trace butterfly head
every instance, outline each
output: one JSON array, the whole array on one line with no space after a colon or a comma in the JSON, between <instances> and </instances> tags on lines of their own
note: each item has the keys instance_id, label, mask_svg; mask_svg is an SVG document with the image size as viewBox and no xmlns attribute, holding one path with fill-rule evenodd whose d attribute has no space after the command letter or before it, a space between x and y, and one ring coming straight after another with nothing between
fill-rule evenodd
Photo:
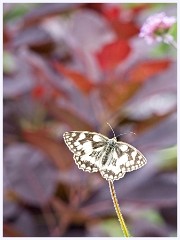
<instances>
[{"instance_id":1,"label":"butterfly head","mask_svg":"<svg viewBox=\"0 0 180 240\"><path fill-rule=\"evenodd\" d=\"M114 145L115 145L117 141L116 137L113 137L113 138L109 140L109 144L113 146Z\"/></svg>"}]
</instances>

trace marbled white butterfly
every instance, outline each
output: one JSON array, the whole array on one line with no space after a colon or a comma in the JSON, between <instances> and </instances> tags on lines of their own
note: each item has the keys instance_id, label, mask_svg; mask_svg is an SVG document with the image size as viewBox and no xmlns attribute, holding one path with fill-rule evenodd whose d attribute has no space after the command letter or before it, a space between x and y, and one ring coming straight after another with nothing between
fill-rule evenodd
<instances>
[{"instance_id":1,"label":"marbled white butterfly","mask_svg":"<svg viewBox=\"0 0 180 240\"><path fill-rule=\"evenodd\" d=\"M74 153L73 157L79 169L90 172L95 172L99 171L104 179L113 181L122 178L126 173L140 168L147 163L146 159L141 152L134 147L127 143L121 141L117 141L115 137L110 139L103 135L95 132L83 131L73 131L69 132L65 132L63 135L64 140L70 151Z\"/></svg>"}]
</instances>

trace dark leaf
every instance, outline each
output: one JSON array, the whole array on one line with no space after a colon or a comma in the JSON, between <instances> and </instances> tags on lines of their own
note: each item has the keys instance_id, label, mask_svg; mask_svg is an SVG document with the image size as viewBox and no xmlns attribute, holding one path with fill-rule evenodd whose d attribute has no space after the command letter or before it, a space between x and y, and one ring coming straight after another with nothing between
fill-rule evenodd
<instances>
[{"instance_id":1,"label":"dark leaf","mask_svg":"<svg viewBox=\"0 0 180 240\"><path fill-rule=\"evenodd\" d=\"M169 179L165 180L167 175L162 173L158 173L160 174L155 174L151 179L147 180L144 181L141 185L134 189L126 195L123 195L124 201L130 201L139 202L140 204L147 205L145 206L150 205L155 207L164 206L171 206L175 204L176 203L177 185L175 181L169 181Z\"/></svg>"},{"instance_id":2,"label":"dark leaf","mask_svg":"<svg viewBox=\"0 0 180 240\"><path fill-rule=\"evenodd\" d=\"M13 44L15 48L19 48L21 46L27 46L35 50L37 48L38 50L38 47L47 49L51 44L53 48L53 41L48 33L41 28L40 29L37 25L36 27L26 29L26 30L21 32L17 34L13 41Z\"/></svg>"},{"instance_id":3,"label":"dark leaf","mask_svg":"<svg viewBox=\"0 0 180 240\"><path fill-rule=\"evenodd\" d=\"M17 70L13 76L5 76L4 79L3 90L3 94L5 99L12 99L16 97L24 94L28 92L33 88L34 84L33 80L33 75L31 71L31 68L20 58L16 57L15 59L17 66L18 64L18 68ZM21 64L21 68L20 66Z\"/></svg>"},{"instance_id":4,"label":"dark leaf","mask_svg":"<svg viewBox=\"0 0 180 240\"><path fill-rule=\"evenodd\" d=\"M80 7L81 7L82 4L64 3L60 4L56 3L49 3L51 4L45 3L47 4L40 4L38 8L34 9L33 10L26 14L22 20L23 25L21 26L24 28L29 26L34 25L42 21L42 19L56 15L63 14L61 13L66 13L70 11L74 10Z\"/></svg>"},{"instance_id":5,"label":"dark leaf","mask_svg":"<svg viewBox=\"0 0 180 240\"><path fill-rule=\"evenodd\" d=\"M133 236L142 237L167 237L168 235L168 231L166 227L167 226L163 226L155 224L147 220L143 220L145 219L141 220L136 220L132 227L131 231Z\"/></svg>"},{"instance_id":6,"label":"dark leaf","mask_svg":"<svg viewBox=\"0 0 180 240\"><path fill-rule=\"evenodd\" d=\"M154 127L148 131L142 134L134 143L137 148L141 146L142 148L142 150L150 152L150 151L154 150L158 150L164 148L170 147L176 145L177 141L177 117L175 112L174 114L170 116L162 122L161 122Z\"/></svg>"},{"instance_id":7,"label":"dark leaf","mask_svg":"<svg viewBox=\"0 0 180 240\"><path fill-rule=\"evenodd\" d=\"M175 205L171 207L165 207L161 209L160 208L160 212L163 218L167 223L168 224L173 227L174 227L175 231L177 228L177 203L175 203Z\"/></svg>"},{"instance_id":8,"label":"dark leaf","mask_svg":"<svg viewBox=\"0 0 180 240\"><path fill-rule=\"evenodd\" d=\"M55 119L59 120L64 122L71 127L72 130L81 130L92 131L93 129L91 125L75 112L69 108L70 109L63 108L65 107L58 106L54 104L52 105L51 103L47 103L47 107L50 114L55 117Z\"/></svg>"},{"instance_id":9,"label":"dark leaf","mask_svg":"<svg viewBox=\"0 0 180 240\"><path fill-rule=\"evenodd\" d=\"M55 168L50 164L43 152L42 152L27 144L16 144L11 145L5 149L4 158L4 167L7 173L7 177L10 183L10 187L9 188L16 192L21 198L30 203L35 204L43 204L47 202L53 194L55 190L56 186L57 178L57 172Z\"/></svg>"},{"instance_id":10,"label":"dark leaf","mask_svg":"<svg viewBox=\"0 0 180 240\"><path fill-rule=\"evenodd\" d=\"M4 224L3 227L3 237L24 237L23 233L22 233L18 231L13 227L9 224Z\"/></svg>"},{"instance_id":11,"label":"dark leaf","mask_svg":"<svg viewBox=\"0 0 180 240\"><path fill-rule=\"evenodd\" d=\"M6 197L7 192L8 191L4 190L3 206L3 218L5 222L8 221L14 221L12 220L16 219L17 215L19 215L21 211L21 209L19 205L16 203L12 201L14 200L8 199L7 195Z\"/></svg>"},{"instance_id":12,"label":"dark leaf","mask_svg":"<svg viewBox=\"0 0 180 240\"><path fill-rule=\"evenodd\" d=\"M62 135L59 134L59 140L56 139L52 136L46 131L45 130L33 131L24 130L22 133L22 138L23 136L24 140L32 144L41 149L45 153L49 156L55 166L56 165L59 169L63 170L68 169L71 164L70 158L71 154L70 153L66 147L64 143L62 143Z\"/></svg>"}]
</instances>

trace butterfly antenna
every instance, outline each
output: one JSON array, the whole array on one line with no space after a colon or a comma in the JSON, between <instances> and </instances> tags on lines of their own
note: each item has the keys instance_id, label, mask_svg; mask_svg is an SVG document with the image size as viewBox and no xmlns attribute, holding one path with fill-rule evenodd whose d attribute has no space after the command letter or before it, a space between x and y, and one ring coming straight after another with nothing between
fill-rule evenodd
<instances>
[{"instance_id":1,"label":"butterfly antenna","mask_svg":"<svg viewBox=\"0 0 180 240\"><path fill-rule=\"evenodd\" d=\"M109 123L107 121L107 123L111 129L114 135L114 138L116 138L115 133L113 129Z\"/></svg>"},{"instance_id":2,"label":"butterfly antenna","mask_svg":"<svg viewBox=\"0 0 180 240\"><path fill-rule=\"evenodd\" d=\"M120 134L116 136L116 137L127 134L131 133L135 135L137 134L133 132L128 132L126 133Z\"/></svg>"}]
</instances>

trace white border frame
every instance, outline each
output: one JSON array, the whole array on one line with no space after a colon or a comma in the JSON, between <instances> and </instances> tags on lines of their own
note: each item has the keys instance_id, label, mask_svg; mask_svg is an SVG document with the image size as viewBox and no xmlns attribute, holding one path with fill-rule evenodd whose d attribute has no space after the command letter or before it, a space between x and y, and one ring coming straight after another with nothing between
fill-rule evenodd
<instances>
[{"instance_id":1,"label":"white border frame","mask_svg":"<svg viewBox=\"0 0 180 240\"><path fill-rule=\"evenodd\" d=\"M177 22L179 21L180 13L180 4L178 0L176 1L169 1L165 0L153 1L142 0L136 1L133 0L119 1L86 1L81 0L77 1L62 1L62 2L58 0L51 1L43 0L36 1L26 0L21 0L17 1L11 0L6 1L2 0L0 10L1 22L0 20L1 32L2 33L3 30L3 3L176 3L177 5ZM0 88L2 92L2 100L0 104L0 105L2 116L0 123L1 131L2 132L1 137L1 142L3 143L3 68L1 63L2 82L1 80L1 83ZM178 92L177 102L179 101L180 103L180 84L178 80L179 80L179 68L177 67L177 94ZM2 143L1 145L1 155L2 157L0 163L0 173L2 178L0 179L3 179L3 145ZM2 213L1 216L0 220L1 222L1 226L0 237L7 239L12 240L12 238L13 237L3 237L3 215ZM1 181L1 200L2 198L1 205L2 212L3 214L3 181ZM1 35L1 62L3 62L3 34L2 34ZM39 239L39 237L15 237L14 239L18 239L22 240L27 239ZM170 239L177 239L179 236L179 232L180 224L179 225L177 224L177 237L170 237ZM179 194L179 183L177 186L177 201L178 203L180 199ZM136 239L141 239L139 240L148 239L153 239L153 237L145 237L147 238L141 237L136 237ZM179 206L177 209L177 223L179 223L180 223L179 215ZM179 38L179 28L178 26L177 46L179 46L180 41ZM178 134L177 135L177 146L179 146L180 139L180 135ZM180 167L178 163L177 172L177 181L178 183L179 173L179 169ZM177 116L179 120L180 109L179 111L179 106L177 106ZM178 67L179 61L179 51L177 51L177 65ZM178 120L177 121L178 129L176 133L180 133L180 129L179 127ZM63 238L67 240L70 239L74 239L74 237L65 237ZM111 239L111 237L102 237L99 239ZM95 238L85 237L87 238L80 238L83 239L97 239ZM167 237L161 237L157 239L162 239L167 240ZM46 237L46 239L56 239L53 237ZM178 156L180 156L180 148L178 149L177 147L178 151Z\"/></svg>"}]
</instances>

